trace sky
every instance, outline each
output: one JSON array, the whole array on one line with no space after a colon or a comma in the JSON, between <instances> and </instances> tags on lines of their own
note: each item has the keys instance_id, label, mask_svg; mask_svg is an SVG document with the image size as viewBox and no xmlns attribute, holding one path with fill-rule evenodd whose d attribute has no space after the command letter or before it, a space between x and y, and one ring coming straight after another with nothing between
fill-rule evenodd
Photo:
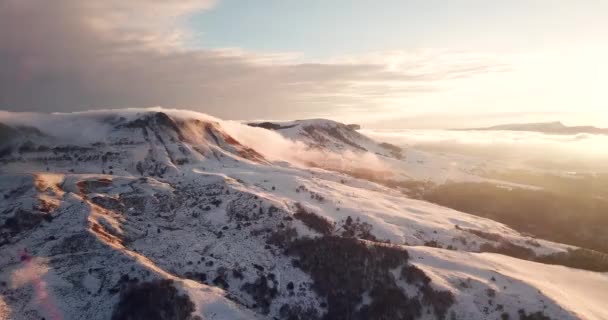
<instances>
[{"instance_id":1,"label":"sky","mask_svg":"<svg viewBox=\"0 0 608 320\"><path fill-rule=\"evenodd\" d=\"M305 0L173 0L91 1L69 0L0 0L0 109L13 111L67 112L95 109L159 106L195 110L226 119L276 119L329 118L345 122L356 122L370 128L448 128L475 127L515 122L561 121L572 126L585 124L608 127L608 97L605 93L608 80L608 40L608 0L520 0L498 1L476 0Z\"/></svg>"}]
</instances>

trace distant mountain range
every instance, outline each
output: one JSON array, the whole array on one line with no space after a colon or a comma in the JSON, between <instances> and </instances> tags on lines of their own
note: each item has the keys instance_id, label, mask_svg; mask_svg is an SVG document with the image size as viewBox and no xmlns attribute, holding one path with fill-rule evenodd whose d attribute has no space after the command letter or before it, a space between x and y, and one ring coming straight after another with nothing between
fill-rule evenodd
<instances>
[{"instance_id":1,"label":"distant mountain range","mask_svg":"<svg viewBox=\"0 0 608 320\"><path fill-rule=\"evenodd\" d=\"M481 128L462 129L465 131L471 131L475 130L486 131L524 131L537 132L551 134L577 134L581 133L598 134L608 134L608 128L601 128L590 126L567 126L560 122L545 122L541 123L510 124Z\"/></svg>"}]
</instances>

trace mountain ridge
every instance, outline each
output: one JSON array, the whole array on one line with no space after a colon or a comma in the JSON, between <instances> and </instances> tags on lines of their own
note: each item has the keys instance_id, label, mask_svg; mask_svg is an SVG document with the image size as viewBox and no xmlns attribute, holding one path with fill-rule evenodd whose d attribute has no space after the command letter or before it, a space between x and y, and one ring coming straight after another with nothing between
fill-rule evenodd
<instances>
[{"instance_id":1,"label":"mountain ridge","mask_svg":"<svg viewBox=\"0 0 608 320\"><path fill-rule=\"evenodd\" d=\"M567 126L558 121L556 122L523 123L499 125L481 128L461 129L456 129L460 131L526 131L550 134L561 134L565 135L570 134L579 134L583 133L608 135L608 128L600 128L592 126Z\"/></svg>"},{"instance_id":2,"label":"mountain ridge","mask_svg":"<svg viewBox=\"0 0 608 320\"><path fill-rule=\"evenodd\" d=\"M252 134L270 138L266 129L243 127L242 132L217 118L168 110L145 109L88 114L39 116L36 120L0 118L8 126L30 124L45 135L37 140L14 137L9 151L0 156L0 257L0 319L33 319L61 314L67 319L117 319L145 314L131 299L143 291L151 292L144 304L148 306L176 306L162 311L178 315L169 319L360 319L407 317L413 319L475 319L543 315L556 319L601 319L606 313L596 291L583 292L567 283L594 283L598 293L608 289L606 275L478 252L485 247L510 248L541 256L567 252L572 247L526 236L500 223L406 197L400 191L324 168L304 167L286 160L278 161L263 153L257 146L241 142ZM404 161L392 156L374 141L338 124L326 123L307 129L297 125L283 132L286 137L320 153L349 153L354 163L371 155L381 160ZM522 271L529 268L568 279L558 283L588 304L581 309L568 298ZM96 135L78 136L89 127ZM516 263L522 270L509 269ZM362 160L356 165L371 165ZM357 148L343 139L366 149Z\"/></svg>"}]
</instances>

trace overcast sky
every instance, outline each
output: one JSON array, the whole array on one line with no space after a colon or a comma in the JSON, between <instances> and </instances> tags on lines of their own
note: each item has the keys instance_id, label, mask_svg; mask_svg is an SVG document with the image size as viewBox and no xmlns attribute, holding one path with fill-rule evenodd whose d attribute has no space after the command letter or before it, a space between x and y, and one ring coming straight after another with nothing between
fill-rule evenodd
<instances>
[{"instance_id":1,"label":"overcast sky","mask_svg":"<svg viewBox=\"0 0 608 320\"><path fill-rule=\"evenodd\" d=\"M66 0L0 0L0 109L15 111L65 112L91 109L158 106L190 109L229 119L287 119L323 117L375 127L409 128L467 127L513 122L561 120L569 124L590 124L608 127L608 40L608 0L520 0L498 1L476 0L263 0L255 1L233 0L112 0L98 1Z\"/></svg>"}]
</instances>

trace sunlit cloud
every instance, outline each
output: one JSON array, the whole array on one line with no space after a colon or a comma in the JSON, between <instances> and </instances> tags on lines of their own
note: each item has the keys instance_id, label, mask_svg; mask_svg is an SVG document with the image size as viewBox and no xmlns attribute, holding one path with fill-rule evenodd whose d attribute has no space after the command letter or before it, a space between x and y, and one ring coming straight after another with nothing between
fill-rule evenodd
<instances>
[{"instance_id":1,"label":"sunlit cloud","mask_svg":"<svg viewBox=\"0 0 608 320\"><path fill-rule=\"evenodd\" d=\"M436 152L463 154L489 160L500 161L501 163L515 166L532 164L542 169L549 169L548 164L559 164L573 170L589 169L594 170L600 168L605 171L608 158L608 135L582 133L578 134L558 135L535 132L501 131L466 131L444 130L396 130L387 129L383 130L362 130L363 133L379 141L384 141L410 149L411 148L429 150Z\"/></svg>"},{"instance_id":2,"label":"sunlit cloud","mask_svg":"<svg viewBox=\"0 0 608 320\"><path fill-rule=\"evenodd\" d=\"M182 19L196 12L213 9L214 1L109 1L94 3L71 0L48 1L8 0L0 11L0 40L0 108L18 111L70 111L114 107L145 107L158 105L192 109L225 118L240 119L267 117L278 118L301 118L325 115L338 118L350 113L389 112L400 101L411 96L439 90L446 79L471 78L490 73L508 71L508 66L493 57L437 50L424 50L417 52L380 52L366 55L307 61L298 52L252 52L237 48L192 49L187 46L189 30L183 27Z\"/></svg>"}]
</instances>

